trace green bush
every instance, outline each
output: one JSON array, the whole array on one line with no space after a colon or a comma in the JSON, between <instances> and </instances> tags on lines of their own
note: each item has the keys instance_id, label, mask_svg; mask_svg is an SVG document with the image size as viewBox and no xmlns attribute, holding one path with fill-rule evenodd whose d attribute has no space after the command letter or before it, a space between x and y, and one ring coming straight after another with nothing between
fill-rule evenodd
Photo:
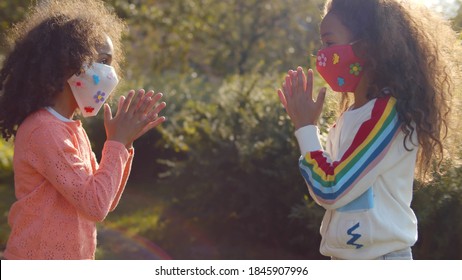
<instances>
[{"instance_id":1,"label":"green bush","mask_svg":"<svg viewBox=\"0 0 462 280\"><path fill-rule=\"evenodd\" d=\"M318 252L320 239L319 228L324 210L313 202L299 173L297 163L299 153L292 126L278 100L275 90L281 78L278 74L233 76L221 81L212 81L204 77L181 76L172 74L151 82L166 93L165 99L168 104L165 115L169 118L168 122L150 135L141 139L135 145L137 151L134 166L135 179L146 184L169 186L167 193L168 201L161 210L157 209L158 223L150 228L142 227L137 233L162 244L165 249L179 258L211 257L216 258L323 258ZM414 249L416 259L441 258L460 258L459 250L449 250L460 243L460 225L455 214L460 212L461 193L460 188L460 169L449 170L449 166L444 166L445 174L436 177L430 186L419 189L416 193L413 205L419 220L419 240ZM200 255L197 251L202 242L196 238L184 238L191 227L201 229L218 248L214 255ZM321 124L323 136L335 118L336 96L331 94L328 98ZM171 219L171 212L181 216L181 222ZM130 222L131 228L136 224L136 218Z\"/></svg>"},{"instance_id":2,"label":"green bush","mask_svg":"<svg viewBox=\"0 0 462 280\"><path fill-rule=\"evenodd\" d=\"M7 142L2 138L0 138L0 178L3 177L11 175L12 171L12 162L13 154L14 150L11 141Z\"/></svg>"},{"instance_id":3,"label":"green bush","mask_svg":"<svg viewBox=\"0 0 462 280\"><path fill-rule=\"evenodd\" d=\"M443 168L443 174L436 174L434 180L429 184L425 186L418 185L418 189L415 194L413 202L413 207L417 215L419 226L419 236L418 241L414 249L416 259L462 259L462 224L460 220L460 215L462 212L462 167L452 167L447 163Z\"/></svg>"},{"instance_id":4,"label":"green bush","mask_svg":"<svg viewBox=\"0 0 462 280\"><path fill-rule=\"evenodd\" d=\"M122 198L121 206L129 204L129 208L119 207L113 225L162 243L163 247L176 258L257 258L323 258L319 254L319 227L324 210L313 202L299 173L297 163L299 153L291 124L277 99L276 90L283 77L272 73L282 71L306 60L306 51L311 52L317 47L319 12L323 1L195 1L142 1L108 0L130 26L130 32L126 38L127 64L124 68L126 81L119 86L119 93L141 86L165 93L167 123L135 142L136 153L126 195L133 195L133 190L140 193L125 204L127 197ZM413 206L419 220L419 240L414 249L416 258L423 259L461 258L461 223L456 215L461 213L461 167L444 166L443 171L429 186L416 191ZM14 199L11 164L12 146L0 141L0 215L0 243L5 243L8 232L6 217L8 209ZM101 112L98 117L84 120L84 125L98 158L106 138ZM29 0L9 1L0 5L5 6L4 19L0 24L0 32L24 16L24 8ZM321 122L321 131L324 138L329 125L335 120L336 96L329 94ZM165 201L151 201L153 185ZM204 244L216 247L205 253ZM460 142L460 137L455 136L455 143ZM203 238L192 232L202 232Z\"/></svg>"},{"instance_id":5,"label":"green bush","mask_svg":"<svg viewBox=\"0 0 462 280\"><path fill-rule=\"evenodd\" d=\"M205 77L194 78L190 76L164 75L163 80L150 81L166 93L165 99L168 105L165 114L170 119L153 134L142 138L135 145L136 152L134 173L142 174L158 174L163 185L170 185L171 205L166 207L161 231L167 231L169 240L164 239L165 235L153 229L139 232L154 240L162 238L162 245L170 252L175 252L178 247L190 247L192 251L180 258L191 258L199 240L182 238L183 231L178 228L188 224L206 231L213 243L219 244L219 256L223 258L318 258L320 211L316 206L311 207L316 214L298 216L296 209L305 205L308 192L297 168L299 153L293 133L293 128L275 93L281 78L278 74L232 76L222 81L212 81ZM169 215L172 211L182 215L183 225L169 221ZM325 119L322 127L324 132L331 119ZM146 185L148 177L137 176ZM257 246L265 249L258 251L250 249ZM326 111L326 115L332 118L333 114ZM159 164L164 164L164 168L159 168Z\"/></svg>"}]
</instances>

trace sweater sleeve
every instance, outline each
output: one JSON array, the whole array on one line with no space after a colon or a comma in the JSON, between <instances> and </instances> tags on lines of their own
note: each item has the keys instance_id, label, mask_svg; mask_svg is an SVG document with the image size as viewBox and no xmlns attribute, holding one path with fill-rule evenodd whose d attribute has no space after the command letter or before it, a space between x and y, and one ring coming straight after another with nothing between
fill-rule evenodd
<instances>
[{"instance_id":1,"label":"sweater sleeve","mask_svg":"<svg viewBox=\"0 0 462 280\"><path fill-rule=\"evenodd\" d=\"M120 197L119 191L124 178L127 177L124 171L130 156L128 151L122 143L111 141L106 141L103 148L103 154L99 166L85 161L80 152L79 142L71 132L63 127L43 127L33 131L30 136L29 161L41 175L52 184L61 195L76 208L78 212L95 222L104 220L117 197ZM97 168L96 172L91 171L92 165Z\"/></svg>"},{"instance_id":2,"label":"sweater sleeve","mask_svg":"<svg viewBox=\"0 0 462 280\"><path fill-rule=\"evenodd\" d=\"M296 135L302 154L299 161L299 168L311 194L317 203L327 209L336 209L344 206L359 197L371 187L379 175L399 161L402 156L397 153L398 149L389 150L400 131L400 124L395 107L396 99L389 96L377 99L372 110L370 119L361 124L350 146L338 161L332 161L329 155L323 150L319 140L317 128L313 126L303 127L296 131Z\"/></svg>"},{"instance_id":3,"label":"sweater sleeve","mask_svg":"<svg viewBox=\"0 0 462 280\"><path fill-rule=\"evenodd\" d=\"M115 198L110 208L110 211L113 211L117 206L121 198L122 194L124 191L128 178L131 171L131 168L134 156L134 148L130 148L128 151L129 153L129 157L125 166L123 173L122 180Z\"/></svg>"},{"instance_id":4,"label":"sweater sleeve","mask_svg":"<svg viewBox=\"0 0 462 280\"><path fill-rule=\"evenodd\" d=\"M129 154L129 157L126 164L125 165L121 183L117 192L117 194L111 206L109 211L114 211L118 204L124 191L129 176L131 171L131 168L134 156L134 149L133 147L128 150ZM97 170L99 167L95 154L92 151L91 155L91 159L92 165L93 170Z\"/></svg>"}]
</instances>

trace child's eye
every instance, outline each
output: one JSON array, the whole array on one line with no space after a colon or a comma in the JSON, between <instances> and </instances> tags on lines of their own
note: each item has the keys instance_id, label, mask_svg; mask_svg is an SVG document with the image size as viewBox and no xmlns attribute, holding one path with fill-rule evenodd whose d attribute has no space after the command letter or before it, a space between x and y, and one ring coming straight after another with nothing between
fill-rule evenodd
<instances>
[{"instance_id":1,"label":"child's eye","mask_svg":"<svg viewBox=\"0 0 462 280\"><path fill-rule=\"evenodd\" d=\"M110 55L104 54L100 54L99 57L98 57L96 62L107 65L111 65L112 61L112 56Z\"/></svg>"},{"instance_id":2,"label":"child's eye","mask_svg":"<svg viewBox=\"0 0 462 280\"><path fill-rule=\"evenodd\" d=\"M321 42L322 46L321 47L322 49L327 48L335 44L334 42L328 41L326 42Z\"/></svg>"}]
</instances>

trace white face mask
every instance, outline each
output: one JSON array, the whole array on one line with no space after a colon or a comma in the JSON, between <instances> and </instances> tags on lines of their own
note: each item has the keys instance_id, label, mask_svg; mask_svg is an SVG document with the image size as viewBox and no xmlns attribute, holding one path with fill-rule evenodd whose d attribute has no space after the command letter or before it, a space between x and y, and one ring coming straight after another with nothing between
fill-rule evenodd
<instances>
[{"instance_id":1,"label":"white face mask","mask_svg":"<svg viewBox=\"0 0 462 280\"><path fill-rule=\"evenodd\" d=\"M84 67L84 72L72 76L68 81L74 96L83 115L85 117L95 116L101 108L104 103L117 85L119 80L113 67L99 63L93 63L91 67Z\"/></svg>"}]
</instances>

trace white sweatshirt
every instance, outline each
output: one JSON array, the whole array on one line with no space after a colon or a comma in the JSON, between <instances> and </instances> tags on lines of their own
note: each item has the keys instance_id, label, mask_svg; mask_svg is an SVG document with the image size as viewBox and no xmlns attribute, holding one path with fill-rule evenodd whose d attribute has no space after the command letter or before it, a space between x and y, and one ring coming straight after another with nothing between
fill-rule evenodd
<instances>
[{"instance_id":1,"label":"white sweatshirt","mask_svg":"<svg viewBox=\"0 0 462 280\"><path fill-rule=\"evenodd\" d=\"M310 194L317 203L326 209L320 230L322 237L320 251L323 255L346 259L373 259L385 254L412 246L417 241L417 220L410 206L412 198L414 170L417 151L416 146L407 141L407 146L412 151L407 151L403 144L404 137L395 107L396 99L390 96L371 100L360 108L344 112L329 133L325 152L321 146L317 126L302 127L295 132L302 154L299 163L301 172L307 184ZM412 143L417 143L415 136Z\"/></svg>"}]
</instances>

